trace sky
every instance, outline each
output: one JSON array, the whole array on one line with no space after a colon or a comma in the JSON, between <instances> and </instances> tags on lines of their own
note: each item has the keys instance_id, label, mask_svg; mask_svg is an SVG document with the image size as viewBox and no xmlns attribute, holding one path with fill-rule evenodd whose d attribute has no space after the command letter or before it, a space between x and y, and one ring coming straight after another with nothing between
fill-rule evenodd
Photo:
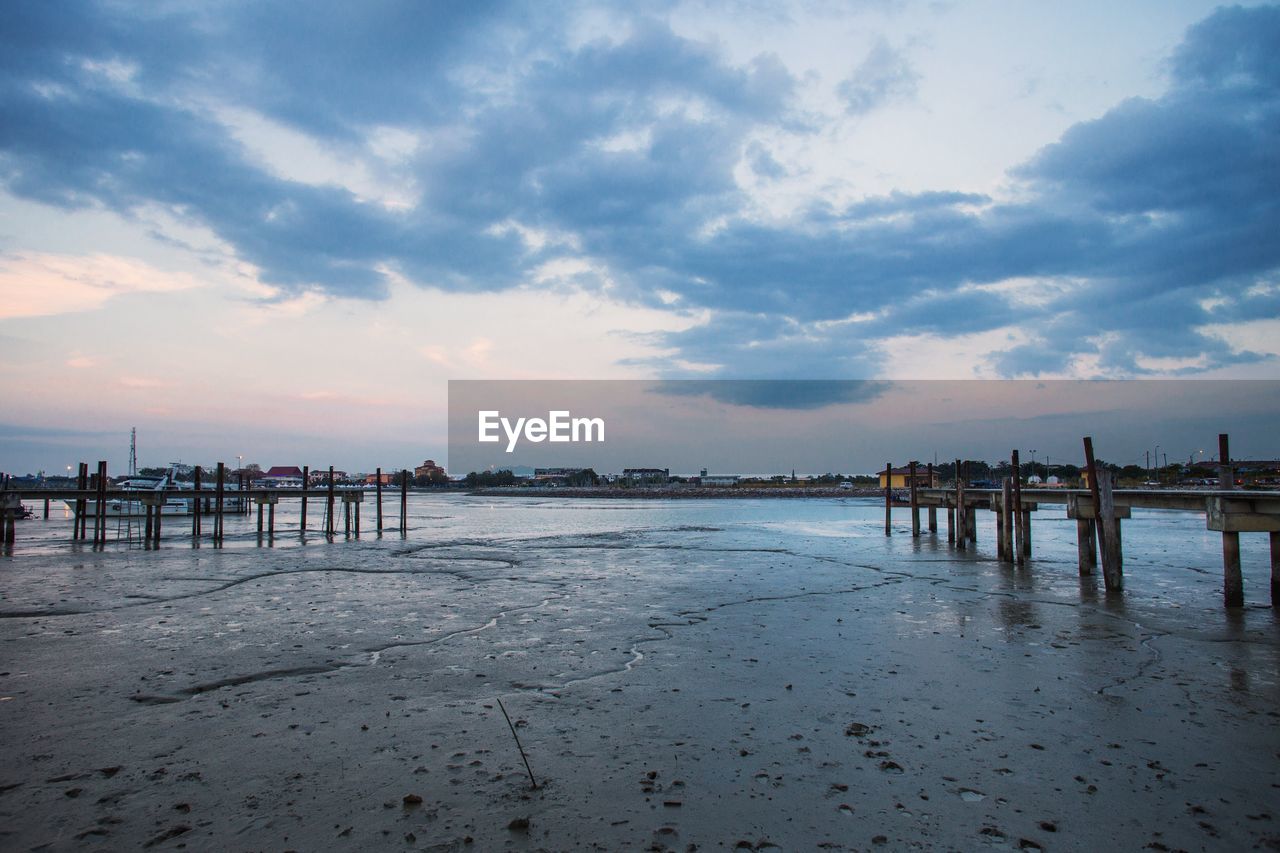
<instances>
[{"instance_id":1,"label":"sky","mask_svg":"<svg viewBox=\"0 0 1280 853\"><path fill-rule=\"evenodd\" d=\"M143 463L226 461L395 468L446 456L448 379L1280 379L1280 6L1191 2L753 2L162 2L7 3L0 14L0 470L26 472L105 457L119 471L135 425Z\"/></svg>"}]
</instances>

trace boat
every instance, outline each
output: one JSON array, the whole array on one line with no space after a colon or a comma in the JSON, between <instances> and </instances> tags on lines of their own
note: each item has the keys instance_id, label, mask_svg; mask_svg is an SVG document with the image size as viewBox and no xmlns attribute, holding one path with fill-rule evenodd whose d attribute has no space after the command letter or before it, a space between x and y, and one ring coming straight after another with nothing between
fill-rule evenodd
<instances>
[{"instance_id":1,"label":"boat","mask_svg":"<svg viewBox=\"0 0 1280 853\"><path fill-rule=\"evenodd\" d=\"M162 477L131 476L117 484L115 488L130 493L125 495L112 495L105 503L105 515L119 517L145 517L148 504L141 499L144 492L163 492L191 488L191 484L179 484L176 479L175 468L171 467ZM167 516L192 514L198 499L188 496L168 495L159 505L161 514ZM224 511L234 512L242 510L237 484L224 484ZM208 488L199 500L201 515L214 513L214 489ZM98 516L98 500L89 498L85 503L85 516L92 517ZM75 511L76 500L66 500L65 504Z\"/></svg>"},{"instance_id":2,"label":"boat","mask_svg":"<svg viewBox=\"0 0 1280 853\"><path fill-rule=\"evenodd\" d=\"M141 492L161 492L174 487L171 468L163 477L132 476L118 483L115 488L138 494L136 498L131 495L113 495L105 502L104 514L108 516L125 517L142 517L146 515L147 504L143 502ZM160 506L161 515L185 515L191 512L190 500L178 497L167 497ZM84 514L89 517L96 517L99 513L98 501L94 499L84 500ZM74 511L78 502L74 500L63 501Z\"/></svg>"}]
</instances>

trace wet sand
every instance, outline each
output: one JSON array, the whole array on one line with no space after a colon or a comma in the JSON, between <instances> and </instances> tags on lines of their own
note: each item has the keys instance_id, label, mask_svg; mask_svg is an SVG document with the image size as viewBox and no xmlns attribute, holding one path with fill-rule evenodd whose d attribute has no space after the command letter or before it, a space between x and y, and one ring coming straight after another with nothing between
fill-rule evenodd
<instances>
[{"instance_id":1,"label":"wet sand","mask_svg":"<svg viewBox=\"0 0 1280 853\"><path fill-rule=\"evenodd\" d=\"M1027 571L996 564L985 528L976 554L955 554L942 539L879 536L874 502L702 504L539 502L455 497L417 501L411 534L331 543L282 535L270 549L235 531L221 551L176 537L155 553L114 546L101 553L44 540L0 562L0 738L0 837L4 849L580 849L1280 849L1280 623L1267 605L1228 614L1219 605L1211 539L1200 536L1125 562L1130 584L1122 598L1103 595L1100 580L1075 576L1073 525L1038 527L1040 559ZM509 710L539 786L533 788L497 699ZM1155 515L1126 529L1126 548L1144 541L1143 525L1182 524ZM1249 557L1245 575L1257 600L1261 564Z\"/></svg>"}]
</instances>

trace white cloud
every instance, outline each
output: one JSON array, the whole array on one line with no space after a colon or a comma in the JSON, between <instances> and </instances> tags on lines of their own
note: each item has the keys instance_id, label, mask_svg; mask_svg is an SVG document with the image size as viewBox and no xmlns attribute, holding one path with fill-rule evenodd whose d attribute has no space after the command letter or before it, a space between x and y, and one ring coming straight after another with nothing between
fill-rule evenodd
<instances>
[{"instance_id":1,"label":"white cloud","mask_svg":"<svg viewBox=\"0 0 1280 853\"><path fill-rule=\"evenodd\" d=\"M81 256L29 253L0 258L0 319L54 315L98 309L116 295L144 292L173 292L197 287L201 284L191 273L162 270L133 259L103 254Z\"/></svg>"}]
</instances>

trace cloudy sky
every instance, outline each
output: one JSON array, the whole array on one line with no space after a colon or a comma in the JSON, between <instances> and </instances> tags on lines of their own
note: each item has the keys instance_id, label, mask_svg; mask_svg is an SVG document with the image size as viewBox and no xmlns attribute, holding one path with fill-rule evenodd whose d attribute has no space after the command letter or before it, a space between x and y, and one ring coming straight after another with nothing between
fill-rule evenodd
<instances>
[{"instance_id":1,"label":"cloudy sky","mask_svg":"<svg viewBox=\"0 0 1280 853\"><path fill-rule=\"evenodd\" d=\"M448 378L837 378L1280 377L1280 7L1189 2L656 2L652 3L194 2L4 3L0 21L0 470L57 469L85 457L124 464L129 426L138 426L143 462L234 460L392 468L444 454Z\"/></svg>"}]
</instances>

